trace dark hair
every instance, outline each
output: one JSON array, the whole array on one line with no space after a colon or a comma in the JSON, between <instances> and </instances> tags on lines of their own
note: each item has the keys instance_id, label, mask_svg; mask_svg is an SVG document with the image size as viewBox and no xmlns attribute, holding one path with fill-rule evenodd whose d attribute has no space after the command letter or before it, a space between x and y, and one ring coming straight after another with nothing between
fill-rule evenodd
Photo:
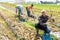
<instances>
[{"instance_id":1,"label":"dark hair","mask_svg":"<svg viewBox=\"0 0 60 40\"><path fill-rule=\"evenodd\" d=\"M31 6L34 6L32 3Z\"/></svg>"}]
</instances>

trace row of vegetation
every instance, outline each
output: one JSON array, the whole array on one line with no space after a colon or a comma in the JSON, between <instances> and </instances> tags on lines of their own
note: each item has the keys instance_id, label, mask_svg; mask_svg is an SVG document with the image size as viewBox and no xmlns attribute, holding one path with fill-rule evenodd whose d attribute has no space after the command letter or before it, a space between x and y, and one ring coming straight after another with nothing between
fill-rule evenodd
<instances>
[{"instance_id":1,"label":"row of vegetation","mask_svg":"<svg viewBox=\"0 0 60 40\"><path fill-rule=\"evenodd\" d=\"M6 22L3 20L1 16L0 17L0 37L2 37L2 40L4 39L2 36L6 37L10 40L16 40L16 36L15 38L14 35L9 28L9 26L7 26ZM1 31L2 31L2 32L1 33ZM1 40L1 39L0 38L0 40ZM6 38L6 40L7 40L7 39Z\"/></svg>"},{"instance_id":2,"label":"row of vegetation","mask_svg":"<svg viewBox=\"0 0 60 40\"><path fill-rule=\"evenodd\" d=\"M48 15L53 14L53 18L54 17L56 21L60 22L60 14L59 16L60 12L60 6L55 4L34 4L34 8L33 11L34 9L34 14L38 17L40 14L41 10L45 9L45 10L49 11L47 13ZM11 8L15 8L16 4L4 3L1 4L6 5L10 7ZM26 12L25 7L29 5L30 4L22 4L24 7L24 12L25 10ZM37 8L37 6L38 6L38 7Z\"/></svg>"},{"instance_id":3,"label":"row of vegetation","mask_svg":"<svg viewBox=\"0 0 60 40\"><path fill-rule=\"evenodd\" d=\"M39 5L39 4L35 4L35 6L34 7L38 9L39 8L42 8L45 7L44 9L46 8L46 10L51 10L47 8L48 4L45 5L43 4L42 5ZM33 23L27 21L23 23L25 25L27 26L28 25L29 28L34 28L34 24ZM11 9L12 7L15 7L15 4L10 4ZM28 4L23 4L24 7L26 7ZM54 13L55 15L59 15L60 16L58 13ZM51 9L54 7L53 5L49 5L51 7L52 6L52 8ZM49 14L53 13L53 12L50 12ZM55 37L54 40L57 40ZM6 3L3 3L5 5ZM13 13L10 13L12 15ZM9 5L8 3L7 5ZM37 8L37 6L39 7ZM5 9L4 11L6 11ZM46 6L46 7L45 6ZM58 6L57 7L58 7ZM55 9L56 10L56 9ZM58 9L57 9L58 10ZM40 12L40 11L39 11ZM8 13L9 13L9 12Z\"/></svg>"}]
</instances>

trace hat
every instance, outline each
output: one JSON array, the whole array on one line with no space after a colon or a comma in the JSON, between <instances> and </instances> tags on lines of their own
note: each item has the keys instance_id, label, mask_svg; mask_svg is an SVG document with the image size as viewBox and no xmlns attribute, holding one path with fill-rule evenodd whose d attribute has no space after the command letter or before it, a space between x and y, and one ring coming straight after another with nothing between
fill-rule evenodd
<instances>
[{"instance_id":1,"label":"hat","mask_svg":"<svg viewBox=\"0 0 60 40\"><path fill-rule=\"evenodd\" d=\"M45 13L46 11L47 10L42 10L41 13Z\"/></svg>"}]
</instances>

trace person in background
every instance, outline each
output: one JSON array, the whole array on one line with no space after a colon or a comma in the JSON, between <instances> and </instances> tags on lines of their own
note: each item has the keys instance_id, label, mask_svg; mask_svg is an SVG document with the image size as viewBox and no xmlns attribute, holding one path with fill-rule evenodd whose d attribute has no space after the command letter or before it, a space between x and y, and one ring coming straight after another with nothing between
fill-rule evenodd
<instances>
[{"instance_id":1,"label":"person in background","mask_svg":"<svg viewBox=\"0 0 60 40\"><path fill-rule=\"evenodd\" d=\"M28 17L31 17L30 13L31 11L33 12L32 8L33 10L33 6L35 5L32 4L28 6L27 5L26 9Z\"/></svg>"},{"instance_id":2,"label":"person in background","mask_svg":"<svg viewBox=\"0 0 60 40\"><path fill-rule=\"evenodd\" d=\"M42 10L41 12L41 16L38 17L38 23L35 24L36 32L37 32L37 36L40 36L38 34L40 33L38 33L40 29L44 31L44 33L50 33L50 30L48 29L47 22L49 18L48 14L47 16L46 14L46 10Z\"/></svg>"},{"instance_id":3,"label":"person in background","mask_svg":"<svg viewBox=\"0 0 60 40\"><path fill-rule=\"evenodd\" d=\"M16 11L19 21L20 19L20 17L23 13L23 6L20 4L16 5L15 9L16 7Z\"/></svg>"}]
</instances>

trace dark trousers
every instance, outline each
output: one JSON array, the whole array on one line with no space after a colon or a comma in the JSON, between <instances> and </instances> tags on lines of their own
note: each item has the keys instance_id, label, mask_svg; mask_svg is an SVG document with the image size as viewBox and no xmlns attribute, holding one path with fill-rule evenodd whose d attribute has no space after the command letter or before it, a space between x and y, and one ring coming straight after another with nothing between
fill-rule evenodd
<instances>
[{"instance_id":1,"label":"dark trousers","mask_svg":"<svg viewBox=\"0 0 60 40\"><path fill-rule=\"evenodd\" d=\"M27 6L26 9L28 17L35 18L37 18L35 16L30 14L30 10L28 10Z\"/></svg>"},{"instance_id":2,"label":"dark trousers","mask_svg":"<svg viewBox=\"0 0 60 40\"><path fill-rule=\"evenodd\" d=\"M16 7L16 11L18 19L20 20L21 13L21 9L18 8L20 7Z\"/></svg>"},{"instance_id":3,"label":"dark trousers","mask_svg":"<svg viewBox=\"0 0 60 40\"><path fill-rule=\"evenodd\" d=\"M21 14L20 13L20 9L18 12L18 18L20 21Z\"/></svg>"},{"instance_id":4,"label":"dark trousers","mask_svg":"<svg viewBox=\"0 0 60 40\"><path fill-rule=\"evenodd\" d=\"M35 27L37 31L37 35L39 31L39 30L43 30L45 33L49 33L50 31L47 26L48 25L43 26L45 25L39 25L41 24L37 23L36 22Z\"/></svg>"},{"instance_id":5,"label":"dark trousers","mask_svg":"<svg viewBox=\"0 0 60 40\"><path fill-rule=\"evenodd\" d=\"M30 11L26 6L26 9L28 17L30 17Z\"/></svg>"}]
</instances>

